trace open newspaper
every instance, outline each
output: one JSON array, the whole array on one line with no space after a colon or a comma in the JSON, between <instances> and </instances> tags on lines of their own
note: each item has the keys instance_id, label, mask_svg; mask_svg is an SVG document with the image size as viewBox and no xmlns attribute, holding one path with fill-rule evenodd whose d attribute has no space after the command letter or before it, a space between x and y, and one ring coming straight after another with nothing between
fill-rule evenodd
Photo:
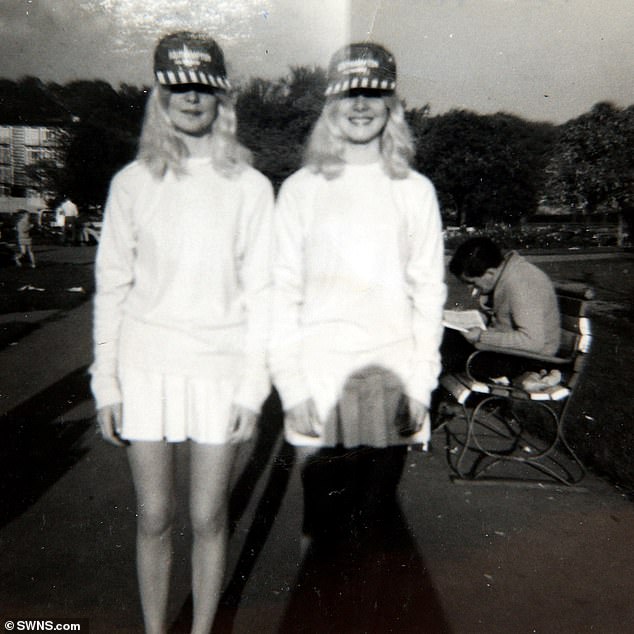
<instances>
[{"instance_id":1,"label":"open newspaper","mask_svg":"<svg viewBox=\"0 0 634 634\"><path fill-rule=\"evenodd\" d=\"M460 331L465 332L472 328L479 328L486 331L486 325L482 313L474 308L470 310L445 310L443 313L443 326Z\"/></svg>"}]
</instances>

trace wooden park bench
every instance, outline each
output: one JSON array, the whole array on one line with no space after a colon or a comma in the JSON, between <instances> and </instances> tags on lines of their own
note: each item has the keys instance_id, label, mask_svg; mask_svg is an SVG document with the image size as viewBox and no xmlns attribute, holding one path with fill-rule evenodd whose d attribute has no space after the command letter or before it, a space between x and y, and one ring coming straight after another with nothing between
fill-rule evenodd
<instances>
[{"instance_id":1,"label":"wooden park bench","mask_svg":"<svg viewBox=\"0 0 634 634\"><path fill-rule=\"evenodd\" d=\"M581 481L586 470L566 439L564 426L571 402L580 380L592 340L591 324L588 315L588 303L594 296L593 290L581 284L556 284L556 289L561 315L561 345L555 357L478 344L469 357L463 372L444 375L439 381L444 391L436 431L445 430L447 457L454 481L519 483L540 486L546 483L573 485ZM473 375L473 366L477 360L479 368L485 360L490 376L497 377L494 364L499 354L524 359L545 371L558 370L562 378L557 385L536 389L534 384L526 389L520 384L501 385L499 379L479 380Z\"/></svg>"}]
</instances>

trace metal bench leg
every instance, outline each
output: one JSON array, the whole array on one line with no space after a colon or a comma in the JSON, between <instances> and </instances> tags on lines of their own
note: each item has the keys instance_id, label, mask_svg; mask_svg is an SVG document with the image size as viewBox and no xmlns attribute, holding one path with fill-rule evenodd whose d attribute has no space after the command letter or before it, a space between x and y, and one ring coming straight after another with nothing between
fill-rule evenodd
<instances>
[{"instance_id":1,"label":"metal bench leg","mask_svg":"<svg viewBox=\"0 0 634 634\"><path fill-rule=\"evenodd\" d=\"M548 479L542 483L553 483L570 486L579 482L585 474L585 469L565 438L562 427L568 404L559 412L546 403L535 401L518 401L495 395L483 398L473 407L464 407L464 420L445 424L448 463L454 474L454 478L474 482L488 481L505 482L524 482L529 485L543 482L529 477L507 477L508 466L515 464L520 475L528 472L523 467L536 471ZM529 421L521 421L521 412L516 411L515 406L526 411L546 415L546 425L540 425L541 431L539 435L531 434ZM543 437L545 427L548 431L547 438ZM457 424L462 427L462 432L456 429Z\"/></svg>"}]
</instances>

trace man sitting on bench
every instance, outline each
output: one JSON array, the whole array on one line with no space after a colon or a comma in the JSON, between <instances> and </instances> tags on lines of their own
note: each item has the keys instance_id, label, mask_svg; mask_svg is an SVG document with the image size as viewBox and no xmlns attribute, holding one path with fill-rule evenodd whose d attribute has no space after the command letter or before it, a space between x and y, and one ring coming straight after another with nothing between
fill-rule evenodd
<instances>
[{"instance_id":1,"label":"man sitting on bench","mask_svg":"<svg viewBox=\"0 0 634 634\"><path fill-rule=\"evenodd\" d=\"M461 334L471 344L480 344L547 355L556 355L560 341L560 315L554 287L549 277L540 269L513 250L503 255L497 244L487 237L476 237L467 240L458 247L449 264L449 270L461 281L474 287L480 298L480 308L488 317L487 329L473 328ZM527 370L538 369L520 358L511 356L496 360L496 367L482 370L487 379L504 375L511 378ZM463 353L458 355L464 359L464 346Z\"/></svg>"}]
</instances>

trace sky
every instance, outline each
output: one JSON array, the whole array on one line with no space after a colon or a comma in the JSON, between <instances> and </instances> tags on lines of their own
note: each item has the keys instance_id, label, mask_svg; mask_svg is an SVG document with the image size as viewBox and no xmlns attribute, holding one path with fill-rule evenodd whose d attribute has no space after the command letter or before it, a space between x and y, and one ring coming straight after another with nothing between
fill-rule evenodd
<instances>
[{"instance_id":1,"label":"sky","mask_svg":"<svg viewBox=\"0 0 634 634\"><path fill-rule=\"evenodd\" d=\"M410 107L430 106L432 115L459 108L486 114L502 111L533 120L561 123L585 113L596 103L607 100L622 108L634 104L634 0L0 0L0 78L16 79L28 75L62 83L77 79L104 79L116 87L121 83L148 85L152 82L151 59L155 43L162 34L178 29L204 30L214 35L225 51L231 77L239 83L255 76L276 79L286 74L290 65L326 66L334 50L351 41L373 40L384 44L396 55L400 93Z\"/></svg>"}]
</instances>

